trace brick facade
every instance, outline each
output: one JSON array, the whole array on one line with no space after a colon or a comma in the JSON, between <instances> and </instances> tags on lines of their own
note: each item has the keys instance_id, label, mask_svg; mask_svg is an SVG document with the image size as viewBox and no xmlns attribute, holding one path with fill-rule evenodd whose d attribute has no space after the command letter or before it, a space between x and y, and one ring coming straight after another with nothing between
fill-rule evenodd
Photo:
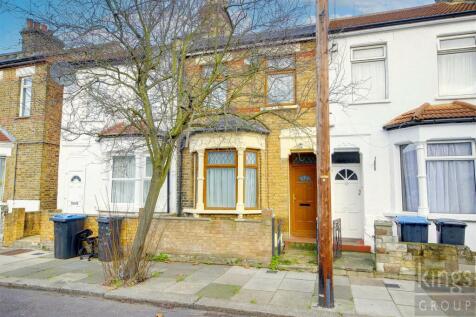
<instances>
[{"instance_id":1,"label":"brick facade","mask_svg":"<svg viewBox=\"0 0 476 317\"><path fill-rule=\"evenodd\" d=\"M259 121L265 125L270 132L266 137L266 149L261 151L260 160L259 183L259 209L271 208L279 219L283 219L283 231L287 232L289 228L290 206L289 159L282 159L280 154L281 150L280 135L282 130L285 129L315 126L315 60L314 45L311 41L306 43L297 44L297 50L294 54L296 61L296 83L295 87L297 108L289 109L277 109L259 116ZM264 83L267 77L261 73L257 73L250 84L244 87L239 97L232 101L235 110L240 113L258 113L264 106ZM187 146L182 153L182 182L181 203L183 208L194 208L193 158ZM246 67L243 59L238 58L228 65L233 68ZM194 65L189 68L189 73L194 74L200 70ZM313 149L303 149L312 152Z\"/></svg>"},{"instance_id":2,"label":"brick facade","mask_svg":"<svg viewBox=\"0 0 476 317\"><path fill-rule=\"evenodd\" d=\"M20 63L25 56L24 51L14 54L14 58L0 68L0 114L0 127L8 132L14 139L11 155L6 157L5 189L0 201L34 201L38 209L56 209L57 182L59 147L63 91L62 87L53 82L49 76L50 65L47 60L40 58L33 59L29 64ZM28 69L28 76L32 76L32 90L31 115L26 117L20 117L21 81L22 73ZM19 202L18 206L24 207Z\"/></svg>"}]
</instances>

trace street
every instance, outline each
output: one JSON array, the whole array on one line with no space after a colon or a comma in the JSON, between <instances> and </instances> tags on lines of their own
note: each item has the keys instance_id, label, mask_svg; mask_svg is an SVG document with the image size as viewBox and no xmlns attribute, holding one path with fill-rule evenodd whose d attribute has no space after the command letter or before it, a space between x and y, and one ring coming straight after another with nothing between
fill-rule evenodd
<instances>
[{"instance_id":1,"label":"street","mask_svg":"<svg viewBox=\"0 0 476 317\"><path fill-rule=\"evenodd\" d=\"M106 300L98 298L79 296L74 296L51 292L8 288L0 287L0 316L5 317L19 317L23 316L34 317L62 317L66 316L75 317L128 317L132 316L137 317L157 317L160 312L166 317L185 317L189 316L204 317L239 317L238 315L177 308L163 308L145 304L132 304Z\"/></svg>"}]
</instances>

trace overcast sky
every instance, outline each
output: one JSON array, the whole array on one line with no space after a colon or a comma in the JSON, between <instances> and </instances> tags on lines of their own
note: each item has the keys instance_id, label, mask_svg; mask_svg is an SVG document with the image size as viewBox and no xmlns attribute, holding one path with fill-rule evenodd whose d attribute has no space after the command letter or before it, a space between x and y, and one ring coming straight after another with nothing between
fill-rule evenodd
<instances>
[{"instance_id":1,"label":"overcast sky","mask_svg":"<svg viewBox=\"0 0 476 317\"><path fill-rule=\"evenodd\" d=\"M367 14L371 13L421 5L433 3L435 0L329 0L330 14L330 18ZM21 39L19 33L25 23L26 16L9 12L3 12L0 6L0 53L15 51L21 49ZM34 11L35 6L44 0L8 0L27 9L31 7ZM313 7L315 0L301 0L308 3ZM312 14L307 20L311 22L315 20ZM1 7L2 0L0 0Z\"/></svg>"}]
</instances>

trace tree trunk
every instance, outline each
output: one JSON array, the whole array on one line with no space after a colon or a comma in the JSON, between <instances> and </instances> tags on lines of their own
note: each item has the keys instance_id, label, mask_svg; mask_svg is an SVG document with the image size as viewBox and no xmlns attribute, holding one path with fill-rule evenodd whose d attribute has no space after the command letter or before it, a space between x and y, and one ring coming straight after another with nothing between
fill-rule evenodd
<instances>
[{"instance_id":1,"label":"tree trunk","mask_svg":"<svg viewBox=\"0 0 476 317\"><path fill-rule=\"evenodd\" d=\"M126 280L135 278L139 271L139 266L144 255L146 240L153 218L155 209L159 194L166 177L167 173L160 173L163 175L159 175L155 170L152 176L149 190L144 208L139 211L138 224L137 230L134 239L130 255L123 272L123 279Z\"/></svg>"}]
</instances>

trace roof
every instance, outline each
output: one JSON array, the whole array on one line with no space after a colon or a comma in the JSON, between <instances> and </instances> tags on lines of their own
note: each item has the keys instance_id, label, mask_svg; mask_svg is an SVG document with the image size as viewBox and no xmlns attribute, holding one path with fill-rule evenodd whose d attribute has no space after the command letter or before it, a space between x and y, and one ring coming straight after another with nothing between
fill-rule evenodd
<instances>
[{"instance_id":1,"label":"roof","mask_svg":"<svg viewBox=\"0 0 476 317\"><path fill-rule=\"evenodd\" d=\"M100 134L101 138L102 137L126 136L139 135L142 133L135 127L127 124L123 122L120 122L104 129Z\"/></svg>"},{"instance_id":2,"label":"roof","mask_svg":"<svg viewBox=\"0 0 476 317\"><path fill-rule=\"evenodd\" d=\"M397 25L464 16L476 15L476 3L452 3L440 2L427 5L403 9L382 12L366 15L334 19L330 20L329 33L342 33L359 30L377 28L388 26ZM243 36L236 36L234 46L246 46L259 43L274 42L299 41L315 37L315 24L311 24L287 29L247 34ZM195 43L192 52L200 52L212 48L214 49L223 47L229 40L226 36L221 39L209 38Z\"/></svg>"},{"instance_id":3,"label":"roof","mask_svg":"<svg viewBox=\"0 0 476 317\"><path fill-rule=\"evenodd\" d=\"M266 128L263 124L256 120L248 120L235 115L230 114L222 115L216 117L211 117L201 124L204 126L200 128L194 128L191 134L201 133L208 132L252 132L260 134L269 134L270 131Z\"/></svg>"},{"instance_id":4,"label":"roof","mask_svg":"<svg viewBox=\"0 0 476 317\"><path fill-rule=\"evenodd\" d=\"M432 19L438 19L462 15L476 15L476 2L469 3L469 2L450 3L446 2L439 2L432 4L421 6L395 10L354 17L335 19L330 22L330 29L335 32L353 30L363 28L369 28L383 26L386 24L401 24Z\"/></svg>"},{"instance_id":5,"label":"roof","mask_svg":"<svg viewBox=\"0 0 476 317\"><path fill-rule=\"evenodd\" d=\"M389 130L403 128L411 126L427 124L449 123L462 122L476 122L476 106L466 102L459 101L455 101L450 103L435 105L430 105L429 103L425 103L418 107L402 114L396 117L386 124L383 128Z\"/></svg>"}]
</instances>

